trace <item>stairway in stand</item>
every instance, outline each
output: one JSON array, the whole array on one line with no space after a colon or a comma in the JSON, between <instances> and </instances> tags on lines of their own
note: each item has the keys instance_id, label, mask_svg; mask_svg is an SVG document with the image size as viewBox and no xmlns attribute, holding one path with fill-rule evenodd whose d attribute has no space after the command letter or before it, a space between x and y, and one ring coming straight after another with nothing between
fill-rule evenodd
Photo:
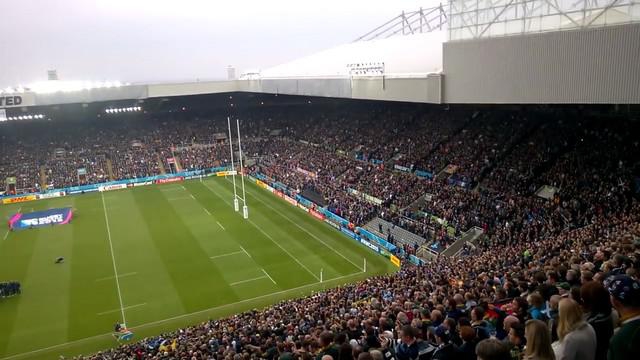
<instances>
[{"instance_id":1,"label":"stairway in stand","mask_svg":"<svg viewBox=\"0 0 640 360\"><path fill-rule=\"evenodd\" d=\"M107 174L111 182L112 181L115 179L115 178L113 170L113 165L111 159L106 159L106 166Z\"/></svg>"},{"instance_id":2,"label":"stairway in stand","mask_svg":"<svg viewBox=\"0 0 640 360\"><path fill-rule=\"evenodd\" d=\"M40 179L40 188L42 189L46 189L47 187L47 182L46 169L44 165L41 165L39 169Z\"/></svg>"},{"instance_id":3,"label":"stairway in stand","mask_svg":"<svg viewBox=\"0 0 640 360\"><path fill-rule=\"evenodd\" d=\"M162 175L166 174L166 172L160 153L157 153L157 164L161 175L162 173Z\"/></svg>"}]
</instances>

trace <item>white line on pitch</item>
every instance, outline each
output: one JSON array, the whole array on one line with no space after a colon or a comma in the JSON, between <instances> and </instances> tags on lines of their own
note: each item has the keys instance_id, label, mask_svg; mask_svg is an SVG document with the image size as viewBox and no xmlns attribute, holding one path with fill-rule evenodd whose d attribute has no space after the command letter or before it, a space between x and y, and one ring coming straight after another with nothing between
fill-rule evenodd
<instances>
[{"instance_id":1,"label":"white line on pitch","mask_svg":"<svg viewBox=\"0 0 640 360\"><path fill-rule=\"evenodd\" d=\"M321 279L306 266L296 258L287 250L278 243L267 233L250 219L247 220L256 228L266 236L275 244L286 253L295 261L309 273L315 278L319 281Z\"/></svg>"},{"instance_id":2,"label":"white line on pitch","mask_svg":"<svg viewBox=\"0 0 640 360\"><path fill-rule=\"evenodd\" d=\"M206 213L210 216L211 216L211 213L205 208L203 208Z\"/></svg>"},{"instance_id":3,"label":"white line on pitch","mask_svg":"<svg viewBox=\"0 0 640 360\"><path fill-rule=\"evenodd\" d=\"M118 295L120 306L121 314L123 323L126 324L126 320L120 287L117 270L113 247L110 230L104 195L103 191L101 194L104 214L110 248L110 253L111 255L113 268L116 282Z\"/></svg>"},{"instance_id":4,"label":"white line on pitch","mask_svg":"<svg viewBox=\"0 0 640 360\"><path fill-rule=\"evenodd\" d=\"M349 262L357 268L361 270L363 269L357 264L332 247L314 234L298 224L298 223L292 220L280 211L272 206L265 202L261 199L254 195L253 198L259 201L263 204L279 214L279 215L293 224L305 232L318 241L337 254ZM249 192L252 193L254 192Z\"/></svg>"},{"instance_id":5,"label":"white line on pitch","mask_svg":"<svg viewBox=\"0 0 640 360\"><path fill-rule=\"evenodd\" d=\"M224 257L240 254L244 253L242 252L244 251L237 251L235 252L224 254L213 256L209 257L212 259L214 259Z\"/></svg>"},{"instance_id":6,"label":"white line on pitch","mask_svg":"<svg viewBox=\"0 0 640 360\"><path fill-rule=\"evenodd\" d=\"M261 232L268 238L277 246L287 254L303 268L317 280L319 281L320 279L318 276L302 263L296 258L287 250L279 244L267 233L263 230L250 219L248 219L249 223L250 223L257 229ZM205 185L214 195L230 205L232 205L230 202L223 198L205 182Z\"/></svg>"},{"instance_id":7,"label":"white line on pitch","mask_svg":"<svg viewBox=\"0 0 640 360\"><path fill-rule=\"evenodd\" d=\"M262 268L263 269L261 269L264 274L275 284L277 285L274 279Z\"/></svg>"},{"instance_id":8,"label":"white line on pitch","mask_svg":"<svg viewBox=\"0 0 640 360\"><path fill-rule=\"evenodd\" d=\"M194 194L189 194L192 199L195 200L197 199L192 195Z\"/></svg>"},{"instance_id":9,"label":"white line on pitch","mask_svg":"<svg viewBox=\"0 0 640 360\"><path fill-rule=\"evenodd\" d=\"M120 311L120 309L113 309L115 310L111 310L103 312L97 313L97 315L103 315L115 312ZM140 303L142 304L138 304L125 307L122 309L129 309L146 305L146 303Z\"/></svg>"},{"instance_id":10,"label":"white line on pitch","mask_svg":"<svg viewBox=\"0 0 640 360\"><path fill-rule=\"evenodd\" d=\"M182 185L180 185L180 187L181 189L186 191L186 188Z\"/></svg>"},{"instance_id":11,"label":"white line on pitch","mask_svg":"<svg viewBox=\"0 0 640 360\"><path fill-rule=\"evenodd\" d=\"M215 222L224 230L226 230L222 224L218 221Z\"/></svg>"},{"instance_id":12,"label":"white line on pitch","mask_svg":"<svg viewBox=\"0 0 640 360\"><path fill-rule=\"evenodd\" d=\"M233 286L241 284L258 280L267 278L267 276L260 276L255 278L244 280L228 284L231 286Z\"/></svg>"},{"instance_id":13,"label":"white line on pitch","mask_svg":"<svg viewBox=\"0 0 640 360\"><path fill-rule=\"evenodd\" d=\"M180 189L182 188L176 187L167 187L163 188L160 188L160 191L164 192L173 191L184 190L184 188Z\"/></svg>"},{"instance_id":14,"label":"white line on pitch","mask_svg":"<svg viewBox=\"0 0 640 360\"><path fill-rule=\"evenodd\" d=\"M128 276L136 275L138 273L136 272L129 272L131 273L127 273L119 275L118 274L118 278L122 278ZM105 277L94 280L97 281L101 281L113 279L116 277L113 275L111 276Z\"/></svg>"},{"instance_id":15,"label":"white line on pitch","mask_svg":"<svg viewBox=\"0 0 640 360\"><path fill-rule=\"evenodd\" d=\"M131 327L132 330L147 328L153 326L206 313L211 311L223 309L236 306L270 297L289 293L293 294L297 291L311 287L318 286L318 282L314 282L297 287L283 290L257 296L257 297L241 300L236 302L217 306L189 313L179 315L172 317L154 321ZM22 358L32 355L68 346L98 339L106 339L111 337L112 333L110 332L58 344L30 351L1 358L0 360L6 360ZM362 276L363 272L357 272L326 280L325 282L333 281L356 276Z\"/></svg>"},{"instance_id":16,"label":"white line on pitch","mask_svg":"<svg viewBox=\"0 0 640 360\"><path fill-rule=\"evenodd\" d=\"M241 246L240 247L245 254L250 258L252 258L250 254Z\"/></svg>"}]
</instances>

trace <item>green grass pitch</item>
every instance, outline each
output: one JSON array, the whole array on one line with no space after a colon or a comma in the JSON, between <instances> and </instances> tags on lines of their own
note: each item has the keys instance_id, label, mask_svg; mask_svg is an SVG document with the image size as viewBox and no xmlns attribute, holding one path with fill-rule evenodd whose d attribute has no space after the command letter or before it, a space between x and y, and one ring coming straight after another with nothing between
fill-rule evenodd
<instances>
[{"instance_id":1,"label":"green grass pitch","mask_svg":"<svg viewBox=\"0 0 640 360\"><path fill-rule=\"evenodd\" d=\"M121 321L123 312L127 324L135 333L134 341L166 331L301 296L326 288L396 270L391 263L323 223L254 185L247 182L248 221L232 209L233 188L230 182L221 177L172 184L148 186L111 192L86 194L33 202L0 206L0 217L4 220L20 209L24 212L67 206L75 208L74 220L69 224L8 233L6 220L0 226L0 281L16 280L22 283L23 294L0 300L0 359L51 359L61 355L87 354L118 345L110 335L114 323ZM65 263L57 265L53 262L57 256L65 256ZM362 270L365 257L367 264L366 274ZM324 282L318 281L322 268Z\"/></svg>"}]
</instances>

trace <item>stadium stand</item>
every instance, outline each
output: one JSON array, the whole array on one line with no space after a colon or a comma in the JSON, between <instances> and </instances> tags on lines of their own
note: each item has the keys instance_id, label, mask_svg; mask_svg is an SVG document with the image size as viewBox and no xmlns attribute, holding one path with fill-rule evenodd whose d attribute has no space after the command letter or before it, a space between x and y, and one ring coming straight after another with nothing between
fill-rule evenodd
<instances>
[{"instance_id":1,"label":"stadium stand","mask_svg":"<svg viewBox=\"0 0 640 360\"><path fill-rule=\"evenodd\" d=\"M589 325L573 324L594 328L598 347L594 359L605 359L607 352L623 353L619 341L607 342L612 333L602 330L602 320L613 327L614 319L628 320L640 307L639 269L640 265L640 206L633 185L638 176L640 153L638 122L608 109L579 114L571 107L510 109L386 104L370 109L346 102L340 106L290 107L287 113L248 107L242 119L246 129L245 156L254 162L249 171L279 183L298 193L308 188L321 196L336 214L391 239L403 249L406 257L425 244L434 252L422 266L404 265L398 273L371 279L223 319L211 321L81 358L90 359L166 358L277 359L311 359L328 353L341 360L371 357L408 359L419 353L426 357L452 359L493 335L505 342L518 359L530 334L513 334L509 331L536 318L562 339L572 336L563 322L569 316L555 310L556 295L580 303ZM135 122L116 119L79 128L74 122L59 121L49 134L46 122L10 122L0 127L0 136L9 139L18 131L21 140L0 148L0 178L16 176L18 192L31 192L48 185L53 188L116 179L145 176L171 170L170 158L175 158L183 168L194 169L229 163L226 139L212 136L225 131L226 119L214 110L206 120L195 114L154 113ZM483 229L472 246L457 241L463 233L473 229ZM559 190L550 200L535 195L542 185L553 186ZM454 242L456 256L440 255ZM595 312L589 301L606 304ZM606 283L608 275L627 275ZM45 183L40 182L40 168L45 168ZM630 290L621 289L619 282L630 284ZM567 348L556 349L558 359ZM86 169L86 176L78 176L81 168Z\"/></svg>"}]
</instances>

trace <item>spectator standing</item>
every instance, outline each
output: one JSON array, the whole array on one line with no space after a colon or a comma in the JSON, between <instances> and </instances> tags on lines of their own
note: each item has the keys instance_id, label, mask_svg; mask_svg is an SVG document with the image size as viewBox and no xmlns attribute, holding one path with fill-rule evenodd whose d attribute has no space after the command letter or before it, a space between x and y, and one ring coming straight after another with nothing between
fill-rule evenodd
<instances>
[{"instance_id":1,"label":"spectator standing","mask_svg":"<svg viewBox=\"0 0 640 360\"><path fill-rule=\"evenodd\" d=\"M434 352L431 358L433 360L453 360L459 358L455 347L450 341L450 337L447 329L443 324L435 329L435 336L436 340L437 348Z\"/></svg>"},{"instance_id":2,"label":"spectator standing","mask_svg":"<svg viewBox=\"0 0 640 360\"><path fill-rule=\"evenodd\" d=\"M460 326L459 333L460 331L460 336L463 342L459 349L459 355L460 359L465 360L476 360L475 348L477 344L474 329L470 326L466 325L464 326Z\"/></svg>"},{"instance_id":3,"label":"spectator standing","mask_svg":"<svg viewBox=\"0 0 640 360\"><path fill-rule=\"evenodd\" d=\"M608 351L607 360L617 360L637 358L640 353L640 282L626 275L615 275L605 279L605 286L610 294L613 305L619 313L621 326L611 340Z\"/></svg>"},{"instance_id":4,"label":"spectator standing","mask_svg":"<svg viewBox=\"0 0 640 360\"><path fill-rule=\"evenodd\" d=\"M555 355L551 346L549 330L546 324L539 320L528 320L525 326L525 336L527 343L526 350L523 359L526 360L556 360Z\"/></svg>"},{"instance_id":5,"label":"spectator standing","mask_svg":"<svg viewBox=\"0 0 640 360\"><path fill-rule=\"evenodd\" d=\"M478 360L506 360L510 359L508 347L504 343L499 340L495 339L486 339L481 341L480 341L476 347L476 354Z\"/></svg>"},{"instance_id":6,"label":"spectator standing","mask_svg":"<svg viewBox=\"0 0 640 360\"><path fill-rule=\"evenodd\" d=\"M512 360L521 360L525 344L525 329L523 325L518 323L511 326L508 336L507 344L509 347L510 356Z\"/></svg>"},{"instance_id":7,"label":"spectator standing","mask_svg":"<svg viewBox=\"0 0 640 360\"><path fill-rule=\"evenodd\" d=\"M580 306L575 300L566 298L559 301L559 313L558 328L559 344L554 350L557 360L595 360L597 342L595 332L591 326L587 322L583 320L583 315Z\"/></svg>"},{"instance_id":8,"label":"spectator standing","mask_svg":"<svg viewBox=\"0 0 640 360\"><path fill-rule=\"evenodd\" d=\"M581 288L582 305L585 312L585 319L593 328L596 334L597 341L596 360L605 360L607 356L607 352L610 340L613 334L613 322L611 314L611 304L609 294L602 284L594 281L588 281Z\"/></svg>"}]
</instances>

